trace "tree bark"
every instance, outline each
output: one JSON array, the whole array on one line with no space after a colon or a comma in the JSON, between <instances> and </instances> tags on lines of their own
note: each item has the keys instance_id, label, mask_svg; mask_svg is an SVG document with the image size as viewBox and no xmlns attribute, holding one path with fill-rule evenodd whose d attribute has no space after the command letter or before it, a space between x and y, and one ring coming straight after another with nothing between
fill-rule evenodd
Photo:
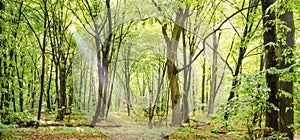
<instances>
[{"instance_id":1,"label":"tree bark","mask_svg":"<svg viewBox=\"0 0 300 140\"><path fill-rule=\"evenodd\" d=\"M106 0L105 3L106 4L107 18L108 23L107 25L108 29L107 36L105 39L102 50L102 62L103 76L105 77L101 77L104 79L103 84L103 105L101 109L101 115L100 113L101 118L104 118L105 114L105 112L107 104L107 99L108 87L109 81L108 83L109 75L109 71L108 73L109 66L111 59L112 53L113 55L112 44L112 34L113 36L112 29L112 22L111 7L110 0Z\"/></svg>"},{"instance_id":2,"label":"tree bark","mask_svg":"<svg viewBox=\"0 0 300 140\"><path fill-rule=\"evenodd\" d=\"M186 20L189 11L189 7L187 6L185 10L181 9L180 7L176 13L175 21L174 22L174 26L172 30L172 34L170 39L168 36L167 31L167 24L163 24L162 27L162 32L164 36L166 44L167 44L167 63L166 61L167 69L167 74L169 81L169 87L171 92L172 110L172 124L170 125L176 126L180 125L182 120L180 107L180 94L178 80L178 76L177 78L178 71L176 66L175 63L177 60L177 56L176 58L177 52L178 44L181 33L183 29L183 24Z\"/></svg>"},{"instance_id":3,"label":"tree bark","mask_svg":"<svg viewBox=\"0 0 300 140\"><path fill-rule=\"evenodd\" d=\"M115 59L113 65L114 65L113 68L112 82L111 83L110 92L109 96L108 101L105 119L107 119L109 111L111 106L113 90L115 77L117 68L117 64L120 50L122 41L123 39L122 40L122 36L121 34L120 39L118 44L118 48L117 50ZM120 103L117 100L117 104ZM119 106L117 105L117 109ZM118 99L120 99L119 97Z\"/></svg>"},{"instance_id":4,"label":"tree bark","mask_svg":"<svg viewBox=\"0 0 300 140\"><path fill-rule=\"evenodd\" d=\"M266 63L265 67L267 70L271 68L276 68L278 63L277 62L277 56L276 54L278 51L275 45L271 45L276 43L276 26L271 22L274 22L276 18L275 16L275 12L270 9L268 10L269 7L275 3L275 1L273 0L262 0L263 20L264 33L263 36L263 44L265 47L265 53ZM269 96L267 100L268 105L273 103L274 107L270 106L267 108L266 113L266 127L271 128L275 131L279 131L278 126L279 113L276 108L277 108L279 104L278 98L278 81L279 79L277 74L266 73L266 77L267 85L270 89ZM268 135L270 134L265 134Z\"/></svg>"},{"instance_id":5,"label":"tree bark","mask_svg":"<svg viewBox=\"0 0 300 140\"><path fill-rule=\"evenodd\" d=\"M95 36L96 47L97 53L97 59L98 75L99 83L98 96L98 100L97 107L95 113L95 114L91 123L92 126L96 126L94 125L96 124L99 114L102 119L105 117L105 113L108 88L108 79L109 75L108 71L110 60L110 52L112 56L113 51L111 50L112 32L112 21L110 5L110 0L106 0L105 3L106 4L108 27L108 32L103 45L100 51L100 34L98 31L99 27L97 23L94 21L95 31L96 31ZM101 57L102 56L102 59L100 59ZM101 54L102 51L102 55Z\"/></svg>"},{"instance_id":6,"label":"tree bark","mask_svg":"<svg viewBox=\"0 0 300 140\"><path fill-rule=\"evenodd\" d=\"M291 127L288 126L295 124L294 123L294 118L293 97L293 81L281 81L283 80L279 81L279 86L280 90L289 93L289 95L284 94L280 94L279 97L279 107L280 111L279 117L280 115L279 122L279 128L280 132L287 133L287 136L292 140L294 137L293 131ZM280 54L282 59L280 60L279 65L279 69L282 69L287 68L293 64L294 64L294 61L292 60L293 56L293 52L295 35L295 30L293 16L293 12L287 10L283 15L279 16L279 19L283 21L285 26L289 28L290 29L289 31L285 31L285 29L283 29L279 28L279 32L283 33L284 35L283 40L284 38L285 42L278 42L279 44ZM282 7L278 10L285 10ZM292 69L288 72L292 72L293 70ZM277 39L280 40L282 39Z\"/></svg>"},{"instance_id":7,"label":"tree bark","mask_svg":"<svg viewBox=\"0 0 300 140\"><path fill-rule=\"evenodd\" d=\"M66 58L63 53L62 50L59 50L59 53L60 57L59 57L61 61L60 60L61 65L60 63L59 68L60 86L60 96L58 108L59 110L58 109L58 114L59 120L63 120L64 118L64 116L66 112L66 81L67 77L66 72ZM62 47L62 45L59 46Z\"/></svg>"},{"instance_id":8,"label":"tree bark","mask_svg":"<svg viewBox=\"0 0 300 140\"><path fill-rule=\"evenodd\" d=\"M184 68L183 74L184 76L183 91L184 89L182 101L183 103L183 121L187 123L189 122L189 102L188 100L190 87L191 79L191 66L190 66L185 69ZM185 39L186 37L184 29L182 32L183 46L183 52L184 66L191 62L192 53L190 53L190 55L191 56L187 57L187 47Z\"/></svg>"},{"instance_id":9,"label":"tree bark","mask_svg":"<svg viewBox=\"0 0 300 140\"><path fill-rule=\"evenodd\" d=\"M177 75L177 68L175 65L175 55L177 50L178 44L178 38L176 43L176 41L173 41L172 45L168 45L167 48L167 73L169 81L169 87L171 91L172 109L172 125L180 125L181 123L182 117L181 119L180 102L180 95L178 82ZM173 33L174 35L179 34L178 37L180 34L180 29L179 25L174 25Z\"/></svg>"},{"instance_id":10,"label":"tree bark","mask_svg":"<svg viewBox=\"0 0 300 140\"><path fill-rule=\"evenodd\" d=\"M19 90L18 88L19 94L19 98L20 112L23 112L23 88L24 72L24 65L23 56L21 52L20 57L21 63L20 63L22 70L22 72L20 76L18 64L17 54L16 53L15 55L11 49L11 54L14 54L10 56L12 57L10 58L15 60L15 65L14 67L16 71L16 75L18 78ZM18 19L16 20L14 20L14 24L18 27L15 28L18 28L14 31L13 35L15 39L17 39L18 31L20 23L19 21L21 21L22 12L23 2L24 4L23 0L20 4L19 8L18 9ZM16 97L13 94L13 96L14 101ZM14 105L14 111L15 109L15 103ZM14 91L11 92L14 93ZM12 64L11 66L13 67Z\"/></svg>"},{"instance_id":11,"label":"tree bark","mask_svg":"<svg viewBox=\"0 0 300 140\"><path fill-rule=\"evenodd\" d=\"M213 60L211 71L211 84L210 93L208 109L208 114L213 114L214 104L215 99L217 92L216 94L217 90L217 57L218 43L217 38L215 32L213 35L213 57L212 62Z\"/></svg>"},{"instance_id":12,"label":"tree bark","mask_svg":"<svg viewBox=\"0 0 300 140\"><path fill-rule=\"evenodd\" d=\"M23 112L23 106L24 102L23 104L24 100L23 95L24 94L22 89L23 89L24 85L23 86L23 81L20 79L24 79L24 68L22 68L22 71L20 75L19 71L19 67L17 65L16 67L16 71L18 79L19 79L18 82L20 90L19 91L20 93L19 98L20 112ZM22 53L20 56L21 61L20 66L23 67L24 67L24 61L22 60L23 58ZM17 55L15 55L15 62L18 63L17 60Z\"/></svg>"},{"instance_id":13,"label":"tree bark","mask_svg":"<svg viewBox=\"0 0 300 140\"><path fill-rule=\"evenodd\" d=\"M47 97L46 102L48 111L50 112L51 110L51 97L50 93L51 85L52 77L53 73L52 75L53 68L54 58L52 57L52 61L50 65L50 69L49 78L48 85L46 93L47 93ZM51 55L53 56L55 54Z\"/></svg>"},{"instance_id":14,"label":"tree bark","mask_svg":"<svg viewBox=\"0 0 300 140\"><path fill-rule=\"evenodd\" d=\"M202 78L201 89L202 87L201 94L201 109L204 113L205 105L205 93L206 89L205 91L206 87L206 60L205 51L203 52L204 56L203 58L202 73Z\"/></svg>"},{"instance_id":15,"label":"tree bark","mask_svg":"<svg viewBox=\"0 0 300 140\"><path fill-rule=\"evenodd\" d=\"M171 91L172 110L172 125L179 125L181 124L181 120L180 101L180 95L178 81L177 76L177 72L175 64L175 55L177 51L177 45L179 39L177 39L177 44L175 40L173 41L175 44L172 44L172 42L166 44L170 44L167 47L167 63L166 61L167 67L167 73L169 81L169 87ZM179 34L178 36L180 35L180 31L178 30L181 30L179 26L180 25L174 25L173 33L174 35ZM163 28L164 31L162 32L166 32L166 24Z\"/></svg>"},{"instance_id":16,"label":"tree bark","mask_svg":"<svg viewBox=\"0 0 300 140\"><path fill-rule=\"evenodd\" d=\"M48 19L47 2L47 0L43 0L44 15L43 19L44 17L44 23L43 28L44 26L43 38L43 42L41 47L42 55L42 65L41 76L40 93L39 104L38 108L38 112L37 119L40 120L41 112L42 108L43 96L44 92L44 88L45 67L46 60L45 55L47 43L46 36L47 38L47 30L46 30L48 25L47 23Z\"/></svg>"},{"instance_id":17,"label":"tree bark","mask_svg":"<svg viewBox=\"0 0 300 140\"><path fill-rule=\"evenodd\" d=\"M129 58L131 50L131 46L127 46L127 48L125 48L124 53L125 60L124 63L124 68L125 84L125 97L127 109L127 115L130 116L131 104L131 100L130 96L131 98L130 91L130 75L131 77L130 72L130 58Z\"/></svg>"},{"instance_id":18,"label":"tree bark","mask_svg":"<svg viewBox=\"0 0 300 140\"><path fill-rule=\"evenodd\" d=\"M94 21L95 34L95 38L94 36L96 46L97 60L97 65L98 71L97 69L98 83L98 92L97 90L98 96L97 105L96 109L95 114L91 123L92 126L95 126L96 123L100 114L101 110L102 107L103 109L103 90L104 84L103 86L104 78L103 69L104 69L101 62L100 45L100 33L98 32L99 28L98 23L97 25Z\"/></svg>"},{"instance_id":19,"label":"tree bark","mask_svg":"<svg viewBox=\"0 0 300 140\"><path fill-rule=\"evenodd\" d=\"M173 30L172 35L172 39L168 46L167 47L167 63L166 61L167 67L167 74L169 81L169 87L171 91L172 111L172 125L180 125L181 123L182 117L181 119L180 102L180 95L178 82L177 75L177 68L175 65L175 57L177 50L178 46L178 42L181 31L181 27L177 24L175 24ZM177 13L176 19L179 20L179 16ZM164 29L163 27L163 30L166 30L166 28Z\"/></svg>"}]
</instances>

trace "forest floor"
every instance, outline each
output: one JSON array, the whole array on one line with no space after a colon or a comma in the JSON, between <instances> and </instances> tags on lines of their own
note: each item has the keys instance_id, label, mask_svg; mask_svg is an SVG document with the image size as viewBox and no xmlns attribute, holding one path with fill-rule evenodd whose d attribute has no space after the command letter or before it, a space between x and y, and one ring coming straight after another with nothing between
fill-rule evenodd
<instances>
[{"instance_id":1,"label":"forest floor","mask_svg":"<svg viewBox=\"0 0 300 140\"><path fill-rule=\"evenodd\" d=\"M84 128L80 128L80 127L73 129L74 128L60 127L55 128L47 127L41 127L39 128L17 128L13 130L7 131L0 137L0 139L5 139L30 140L66 140L64 139L71 140L91 140L89 139L98 140L102 140L113 139L101 133L93 133L89 132Z\"/></svg>"},{"instance_id":2,"label":"forest floor","mask_svg":"<svg viewBox=\"0 0 300 140\"><path fill-rule=\"evenodd\" d=\"M139 140L168 139L194 139L217 140L226 140L245 139L249 139L248 133L246 132L244 128L231 130L224 129L217 123L206 121L200 122L185 124L179 127L170 127L166 120L160 122L156 122L152 125L147 124L147 119L139 120L141 118L140 116L134 117L129 117L125 114L115 113L111 113L108 120L98 122L94 128L90 127L84 127L79 124L89 124L90 121L77 116L66 121L61 122L57 121L51 122L52 121L43 122L49 125L47 125L43 127L32 127L24 128L13 125L9 125L7 126L0 123L0 140L4 139L8 139L41 140L88 140L92 139L95 140ZM300 134L295 135L295 140L300 140ZM51 126L50 124L62 124L62 126ZM69 126L65 124L71 124L75 126Z\"/></svg>"},{"instance_id":3,"label":"forest floor","mask_svg":"<svg viewBox=\"0 0 300 140\"><path fill-rule=\"evenodd\" d=\"M96 127L98 129L104 134L114 139L119 140L137 140L144 139L142 140L153 139L160 139L172 133L177 129L176 127L162 126L150 126L149 128L149 124L144 122L131 121L126 119L124 119L124 117L120 118L119 116L115 115L111 115L109 120L100 122Z\"/></svg>"},{"instance_id":4,"label":"forest floor","mask_svg":"<svg viewBox=\"0 0 300 140\"><path fill-rule=\"evenodd\" d=\"M42 123L48 124L46 126L37 128L33 127L22 128L15 125L10 125L6 126L2 124L0 127L0 139L16 139L33 140L31 139L40 140L66 140L64 139L73 140L73 139L80 140L86 140L90 139L97 140L107 139L124 140L147 140L168 138L169 139L230 139L235 139L221 134L208 134L213 127L205 124L202 129L195 129L188 127L170 127L166 122L162 123L157 123L150 126L145 120L138 120L139 117L133 118L123 114L114 114L112 113L107 121L102 121L98 122L94 128L88 127L83 127L78 124L88 124L89 121L79 117L80 116L75 116L76 120L70 119L72 120L62 122L56 121L47 121ZM59 124L63 126L52 126L49 124ZM70 124L70 123L75 125L70 127L65 124ZM201 133L201 135L196 135L197 133ZM53 118L49 118L47 119L53 120Z\"/></svg>"}]
</instances>

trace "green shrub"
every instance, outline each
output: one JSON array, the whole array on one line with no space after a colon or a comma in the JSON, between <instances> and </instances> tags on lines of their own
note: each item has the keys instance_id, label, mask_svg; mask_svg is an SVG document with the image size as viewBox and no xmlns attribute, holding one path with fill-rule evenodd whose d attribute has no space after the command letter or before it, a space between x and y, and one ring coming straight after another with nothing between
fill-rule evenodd
<instances>
[{"instance_id":1,"label":"green shrub","mask_svg":"<svg viewBox=\"0 0 300 140\"><path fill-rule=\"evenodd\" d=\"M38 127L40 124L40 122L34 118L29 116L27 113L20 112L14 113L16 112L11 112L6 118L1 120L2 122L3 123L8 125L9 124L13 124L17 125L21 127Z\"/></svg>"}]
</instances>

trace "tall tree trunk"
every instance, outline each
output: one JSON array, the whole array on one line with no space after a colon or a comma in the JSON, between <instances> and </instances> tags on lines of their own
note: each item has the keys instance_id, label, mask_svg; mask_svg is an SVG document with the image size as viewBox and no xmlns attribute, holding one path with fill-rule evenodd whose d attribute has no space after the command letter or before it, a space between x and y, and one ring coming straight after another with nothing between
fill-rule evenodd
<instances>
[{"instance_id":1,"label":"tall tree trunk","mask_svg":"<svg viewBox=\"0 0 300 140\"><path fill-rule=\"evenodd\" d=\"M10 58L15 60L15 68L18 79L19 88L18 92L19 90L19 100L20 112L23 112L23 89L22 91L23 87L24 73L24 62L22 52L20 55L20 59L21 61L20 66L22 69L21 75L20 76L18 64L17 54L14 55L14 58ZM19 26L20 24L22 13L21 14L23 5L24 2L22 1L20 4L20 6L18 10L18 17L17 21L14 21L15 25L16 23L17 28L13 34L14 38L17 39L18 31Z\"/></svg>"},{"instance_id":2,"label":"tall tree trunk","mask_svg":"<svg viewBox=\"0 0 300 140\"><path fill-rule=\"evenodd\" d=\"M202 73L202 82L201 89L202 87L201 94L201 109L204 113L205 105L205 93L206 89L205 91L206 87L206 60L205 51L203 52L204 56L203 58Z\"/></svg>"},{"instance_id":3,"label":"tall tree trunk","mask_svg":"<svg viewBox=\"0 0 300 140\"><path fill-rule=\"evenodd\" d=\"M129 117L130 116L131 104L131 100L130 96L131 98L130 91L130 75L131 77L130 72L130 60L129 55L130 57L131 46L127 46L127 48L125 48L124 52L123 56L124 54L125 59L124 64L125 62L124 66L124 70L125 82L125 97L127 109L127 113Z\"/></svg>"},{"instance_id":4,"label":"tall tree trunk","mask_svg":"<svg viewBox=\"0 0 300 140\"><path fill-rule=\"evenodd\" d=\"M53 64L55 64L55 90L56 94L55 103L58 103L59 98L58 93L59 86L58 85L58 74L59 62L58 58L59 59L56 52L57 44L56 38L57 36L55 32L56 28L53 27L55 27L54 25L51 29L49 26L49 31L50 42L52 54L52 59L51 63L50 74L48 83L47 96L47 105L48 111L51 111L51 97L50 93L52 77ZM52 29L53 28L55 29Z\"/></svg>"},{"instance_id":5,"label":"tall tree trunk","mask_svg":"<svg viewBox=\"0 0 300 140\"><path fill-rule=\"evenodd\" d=\"M105 72L106 70L104 69L108 69L108 67L103 61L105 58L102 59L102 62L101 61L100 39L100 34L96 34L96 46L100 45L99 46L97 49L97 56L98 74L98 78L99 82L98 89L98 98L96 110L94 117L92 121L92 123L93 127L96 123L99 116L102 118L102 117L104 114L105 103L104 99L105 93L104 95L105 89L106 76Z\"/></svg>"},{"instance_id":6,"label":"tall tree trunk","mask_svg":"<svg viewBox=\"0 0 300 140\"><path fill-rule=\"evenodd\" d=\"M217 92L216 94L217 88L217 59L218 43L217 38L215 32L213 35L213 55L211 73L211 84L210 93L208 109L208 114L213 114L214 104L215 99Z\"/></svg>"},{"instance_id":7,"label":"tall tree trunk","mask_svg":"<svg viewBox=\"0 0 300 140\"><path fill-rule=\"evenodd\" d=\"M59 57L61 61L60 62L61 64L59 66L59 70L60 86L60 97L58 107L58 116L59 120L63 120L64 118L64 116L66 112L66 81L67 77L66 72L66 60L67 62L66 58L63 53L62 50L59 50L59 53L60 57ZM59 46L62 47L62 45Z\"/></svg>"},{"instance_id":8,"label":"tall tree trunk","mask_svg":"<svg viewBox=\"0 0 300 140\"><path fill-rule=\"evenodd\" d=\"M184 11L181 7L176 13L176 18L175 16L174 26L172 30L172 34L170 39L168 36L167 31L167 24L163 24L162 27L162 32L164 36L166 44L167 44L167 63L166 61L167 67L167 74L169 81L169 87L171 92L172 110L172 125L175 126L180 125L182 120L180 106L180 94L179 89L178 78L177 76L178 72L177 68L175 64L177 60L177 56L176 58L177 52L178 44L181 33L183 29L183 24L186 20L189 10L189 9L188 5Z\"/></svg>"},{"instance_id":9,"label":"tall tree trunk","mask_svg":"<svg viewBox=\"0 0 300 140\"><path fill-rule=\"evenodd\" d=\"M15 66L18 79L20 80L18 80L19 88L19 98L20 112L23 112L23 106L24 102L23 104L24 100L23 95L23 90L22 90L24 85L23 84L23 80L21 79L24 79L24 65L23 56L24 55L20 54L20 59L21 61L20 66L22 69L21 75L19 72L19 66L17 66L18 60L17 62L18 58L17 60L17 55L15 55L15 58L16 66Z\"/></svg>"},{"instance_id":10,"label":"tall tree trunk","mask_svg":"<svg viewBox=\"0 0 300 140\"><path fill-rule=\"evenodd\" d=\"M11 80L11 77L14 77L15 75L14 76L15 70L13 65L14 64L8 61L12 61L13 60L15 55L15 51L14 48L10 47L8 47L9 55L8 59L5 61L9 62L9 63L5 65L8 67L4 70L6 70L6 77L8 78L7 85L8 89L7 87L7 93L6 91L7 95L6 100L8 105L7 106L7 110L8 108L7 112L9 112L10 109L9 108L10 100L12 100L13 105L13 109L15 113L16 111L16 104L15 99L16 99L15 95L14 82L15 81ZM15 36L14 36L15 38L17 37ZM11 92L11 96L10 94Z\"/></svg>"},{"instance_id":11,"label":"tall tree trunk","mask_svg":"<svg viewBox=\"0 0 300 140\"><path fill-rule=\"evenodd\" d=\"M107 13L107 17L108 25L107 23L108 28L108 32L107 35L108 35L105 39L104 44L102 50L102 60L103 78L104 79L103 84L104 84L103 89L103 105L101 109L101 115L100 113L101 118L104 118L105 114L105 112L107 104L107 97L108 87L109 81L108 83L109 75L109 71L108 73L109 66L111 59L112 53L113 55L113 50L111 50L112 46L112 34L113 36L112 29L112 20L111 9L110 0L107 0L105 1Z\"/></svg>"},{"instance_id":12,"label":"tall tree trunk","mask_svg":"<svg viewBox=\"0 0 300 140\"><path fill-rule=\"evenodd\" d=\"M95 114L93 117L93 119L91 123L92 127L93 126L95 125L97 121L101 110L103 99L102 100L103 92L103 76L102 72L103 67L101 65L100 57L101 59L100 52L100 35L98 34L101 34L97 32L98 30L98 25L95 25L96 32L95 35L96 48L97 58L97 71L98 81L99 79L98 84L98 92L97 90L98 96L97 105L96 109Z\"/></svg>"},{"instance_id":13,"label":"tall tree trunk","mask_svg":"<svg viewBox=\"0 0 300 140\"><path fill-rule=\"evenodd\" d=\"M184 122L188 123L189 121L189 100L188 102L190 88L191 82L191 73L192 68L193 67L189 66L188 67L184 69L184 76L183 91L184 89L182 101L183 103L183 118ZM191 47L193 46L190 46L190 54L188 58L187 53L187 52L186 38L185 30L182 31L183 47L183 52L184 66L185 66L192 61L191 60L193 53Z\"/></svg>"},{"instance_id":14,"label":"tall tree trunk","mask_svg":"<svg viewBox=\"0 0 300 140\"><path fill-rule=\"evenodd\" d=\"M44 88L45 66L46 60L45 55L47 43L46 36L47 38L47 30L46 30L48 25L47 22L48 17L47 4L47 0L43 0L44 16L44 23L43 28L44 26L43 38L43 42L41 47L42 53L42 65L41 76L40 93L39 104L38 108L38 112L37 119L40 120L41 112L42 108L43 96L44 92Z\"/></svg>"},{"instance_id":15,"label":"tall tree trunk","mask_svg":"<svg viewBox=\"0 0 300 140\"><path fill-rule=\"evenodd\" d=\"M113 64L114 64L113 68L112 83L111 81L110 95L109 95L107 107L105 119L107 119L108 115L111 105L112 95L113 91L114 83L116 72L118 59L121 45L122 40L122 36L121 36L119 41L118 48L116 53L117 53ZM117 100L117 104L119 103ZM117 108L119 107L118 105ZM118 99L120 99L119 97Z\"/></svg>"},{"instance_id":16,"label":"tall tree trunk","mask_svg":"<svg viewBox=\"0 0 300 140\"><path fill-rule=\"evenodd\" d=\"M13 107L13 111L16 112L16 99L15 101L16 98L14 90L11 91L12 95L12 99ZM12 83L12 88L14 86Z\"/></svg>"},{"instance_id":17,"label":"tall tree trunk","mask_svg":"<svg viewBox=\"0 0 300 140\"><path fill-rule=\"evenodd\" d=\"M280 132L287 133L287 136L292 140L294 137L292 127L288 127L294 124L294 118L293 97L293 81L280 81L279 84L279 89L282 91L289 93L288 97L286 94L280 94L279 99L279 106L280 112L279 117L280 115L279 122L279 128ZM282 69L287 68L293 64L294 64L293 57L293 52L295 37L295 30L293 16L293 12L288 10L283 14L279 16L279 20L280 19L286 23L283 24L291 30L287 31L284 29L279 28L279 32L283 33L284 35L283 39L286 40L283 42L278 41L279 45L281 58L282 58L279 63L279 68ZM285 10L282 7L278 10ZM292 72L292 70L289 71ZM280 40L282 39L277 39Z\"/></svg>"},{"instance_id":18,"label":"tall tree trunk","mask_svg":"<svg viewBox=\"0 0 300 140\"><path fill-rule=\"evenodd\" d=\"M53 67L53 63L55 62L51 62L50 68L50 72L49 77L47 91L46 90L47 94L47 97L46 102L48 111L51 112L51 97L50 93L51 85L52 77L53 73L52 75ZM54 58L51 60L54 61Z\"/></svg>"},{"instance_id":19,"label":"tall tree trunk","mask_svg":"<svg viewBox=\"0 0 300 140\"><path fill-rule=\"evenodd\" d=\"M45 62L46 64L45 59L45 48L43 48L42 51L42 68L41 77L40 92L39 104L38 108L38 112L37 119L40 120L41 113L42 107L43 98L44 90L44 85L45 69Z\"/></svg>"},{"instance_id":20,"label":"tall tree trunk","mask_svg":"<svg viewBox=\"0 0 300 140\"><path fill-rule=\"evenodd\" d=\"M107 13L108 29L107 37L106 37L102 48L100 51L100 34L98 31L99 27L94 20L95 32L96 30L95 37L97 58L98 72L99 85L98 94L98 101L96 111L91 124L93 127L96 123L99 115L103 119L105 115L106 104L108 88L108 79L109 75L108 70L110 61L109 57L110 57L109 53L113 53L111 49L112 33L112 21L110 5L110 0L105 1ZM101 59L101 55L103 59ZM102 52L102 55L100 53Z\"/></svg>"},{"instance_id":21,"label":"tall tree trunk","mask_svg":"<svg viewBox=\"0 0 300 140\"><path fill-rule=\"evenodd\" d=\"M7 94L9 95L7 96L11 96L10 98L12 99L13 107L14 112L16 112L16 103L15 99L16 99L14 86L15 84L13 80L8 80L10 81L8 87L9 85L9 90L7 91L11 92L12 95ZM8 71L9 69L8 76L9 77L14 77L15 75L14 76L15 71L14 67L12 63L11 62L8 66ZM10 48L9 59L10 60L12 61L13 60L15 55L15 51L14 48Z\"/></svg>"},{"instance_id":22,"label":"tall tree trunk","mask_svg":"<svg viewBox=\"0 0 300 140\"><path fill-rule=\"evenodd\" d=\"M265 47L266 69L275 68L277 67L277 59L276 52L278 52L276 45L271 45L275 43L276 43L276 26L273 22L276 20L275 13L272 9L267 9L276 2L274 1L276 0L262 0L263 20L264 33L263 36L263 43ZM277 108L279 104L278 98L278 81L279 79L277 74L266 73L266 77L267 85L270 89L269 95L267 101L268 104L272 104L275 106L269 106L266 111L266 127L272 128L274 131L278 131L278 122L279 116Z\"/></svg>"},{"instance_id":23,"label":"tall tree trunk","mask_svg":"<svg viewBox=\"0 0 300 140\"><path fill-rule=\"evenodd\" d=\"M179 37L181 33L181 29L180 25L176 24L175 23L174 28L172 34L172 40L168 41L167 44L167 63L166 61L167 67L167 74L169 81L169 87L171 92L172 110L172 125L180 125L182 120L181 116L180 105L180 95L178 82L177 73L177 67L175 66L176 54L178 46L178 43ZM164 37L165 36L167 35L166 31L167 29L167 25L165 24L162 29L164 33ZM175 21L179 21L180 16L178 12L176 18L177 20Z\"/></svg>"}]
</instances>

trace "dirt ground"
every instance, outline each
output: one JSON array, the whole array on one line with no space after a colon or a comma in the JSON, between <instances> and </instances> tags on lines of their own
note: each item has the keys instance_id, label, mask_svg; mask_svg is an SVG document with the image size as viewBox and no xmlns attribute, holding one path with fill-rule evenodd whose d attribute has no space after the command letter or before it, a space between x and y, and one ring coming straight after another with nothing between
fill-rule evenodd
<instances>
[{"instance_id":1,"label":"dirt ground","mask_svg":"<svg viewBox=\"0 0 300 140\"><path fill-rule=\"evenodd\" d=\"M19 133L14 133L15 136L21 136L14 139L31 140L92 140L112 140L112 138L106 137L108 136L98 135L87 135L89 134L82 135L70 134L66 135L60 134L53 134L31 133L21 133L17 132Z\"/></svg>"}]
</instances>

